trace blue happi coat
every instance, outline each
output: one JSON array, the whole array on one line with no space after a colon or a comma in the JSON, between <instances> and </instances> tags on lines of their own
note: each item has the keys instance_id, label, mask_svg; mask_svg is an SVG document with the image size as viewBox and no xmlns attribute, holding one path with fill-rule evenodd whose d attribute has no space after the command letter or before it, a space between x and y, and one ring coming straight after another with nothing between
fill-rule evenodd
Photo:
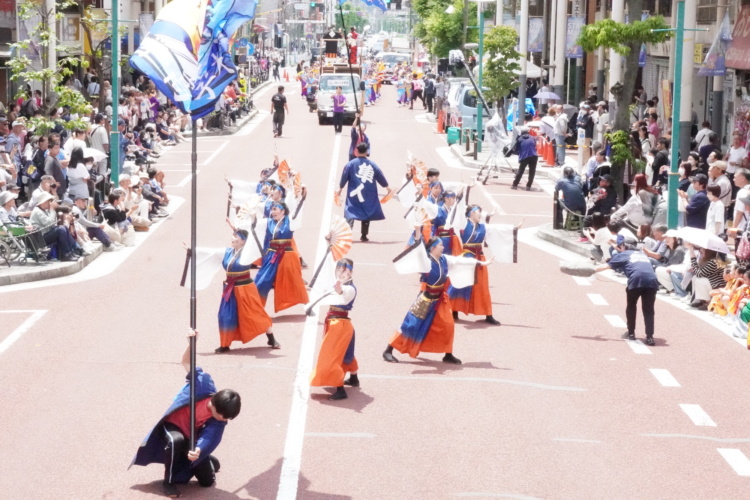
<instances>
[{"instance_id":1,"label":"blue happi coat","mask_svg":"<svg viewBox=\"0 0 750 500\"><path fill-rule=\"evenodd\" d=\"M358 157L348 162L344 168L339 185L341 189L347 186L344 217L349 219L373 221L378 220L384 220L384 216L377 191L377 183L383 187L388 187L388 183L379 167L369 159L362 157Z\"/></svg>"}]
</instances>

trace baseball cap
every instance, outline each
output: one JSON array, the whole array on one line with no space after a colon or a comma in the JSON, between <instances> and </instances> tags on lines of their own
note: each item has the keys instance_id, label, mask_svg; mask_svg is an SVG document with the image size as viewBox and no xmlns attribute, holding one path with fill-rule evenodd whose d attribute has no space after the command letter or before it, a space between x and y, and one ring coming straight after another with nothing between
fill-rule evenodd
<instances>
[{"instance_id":1,"label":"baseball cap","mask_svg":"<svg viewBox=\"0 0 750 500\"><path fill-rule=\"evenodd\" d=\"M126 126L126 123L124 119L120 118L119 120L118 118L118 126Z\"/></svg>"},{"instance_id":2,"label":"baseball cap","mask_svg":"<svg viewBox=\"0 0 750 500\"><path fill-rule=\"evenodd\" d=\"M611 185L615 182L614 181L613 177L609 174L604 174L606 175L601 176L600 180L604 180L608 182L609 185Z\"/></svg>"},{"instance_id":3,"label":"baseball cap","mask_svg":"<svg viewBox=\"0 0 750 500\"><path fill-rule=\"evenodd\" d=\"M677 230L671 229L664 234L665 237L679 237Z\"/></svg>"},{"instance_id":4,"label":"baseball cap","mask_svg":"<svg viewBox=\"0 0 750 500\"><path fill-rule=\"evenodd\" d=\"M634 247L637 245L637 241L635 240L631 237L630 236L626 237L622 234L618 234L616 240L616 242L618 246L623 245L630 247L630 246Z\"/></svg>"},{"instance_id":5,"label":"baseball cap","mask_svg":"<svg viewBox=\"0 0 750 500\"><path fill-rule=\"evenodd\" d=\"M22 122L17 120L12 123L12 127L20 126L24 126L25 124Z\"/></svg>"}]
</instances>

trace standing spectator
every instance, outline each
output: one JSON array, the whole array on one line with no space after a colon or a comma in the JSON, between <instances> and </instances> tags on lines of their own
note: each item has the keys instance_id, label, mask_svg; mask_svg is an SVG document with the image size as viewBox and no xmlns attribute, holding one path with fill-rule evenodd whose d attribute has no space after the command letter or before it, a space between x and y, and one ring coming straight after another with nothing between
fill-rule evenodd
<instances>
[{"instance_id":1,"label":"standing spectator","mask_svg":"<svg viewBox=\"0 0 750 500\"><path fill-rule=\"evenodd\" d=\"M94 119L94 124L89 137L91 147L105 154L109 155L109 135L105 126L103 114L97 114ZM107 166L107 160L103 159L99 163L96 169L96 173L102 175L106 174Z\"/></svg>"},{"instance_id":2,"label":"standing spectator","mask_svg":"<svg viewBox=\"0 0 750 500\"><path fill-rule=\"evenodd\" d=\"M91 98L91 96L98 96L100 92L100 86L98 82L98 78L95 76L91 76L87 88L87 92Z\"/></svg>"},{"instance_id":3,"label":"standing spectator","mask_svg":"<svg viewBox=\"0 0 750 500\"><path fill-rule=\"evenodd\" d=\"M72 135L64 144L63 148L66 158L70 158L73 150L76 148L84 149L87 147L86 143L84 139L85 135L84 131L78 128L75 128L72 133Z\"/></svg>"},{"instance_id":4,"label":"standing spectator","mask_svg":"<svg viewBox=\"0 0 750 500\"><path fill-rule=\"evenodd\" d=\"M663 137L658 139L656 148L651 150L654 160L652 164L652 178L651 185L655 186L659 185L666 186L670 167L669 154L670 140Z\"/></svg>"},{"instance_id":5,"label":"standing spectator","mask_svg":"<svg viewBox=\"0 0 750 500\"><path fill-rule=\"evenodd\" d=\"M5 140L5 151L9 153L17 172L18 171L22 171L22 160L21 153L23 150L23 141L25 125L20 121L16 121L12 123L12 131Z\"/></svg>"},{"instance_id":6,"label":"standing spectator","mask_svg":"<svg viewBox=\"0 0 750 500\"><path fill-rule=\"evenodd\" d=\"M720 193L719 197L726 210L730 207L732 200L732 184L726 174L727 163L723 161L714 161L709 168L709 181L708 186L718 186L720 189Z\"/></svg>"},{"instance_id":7,"label":"standing spectator","mask_svg":"<svg viewBox=\"0 0 750 500\"><path fill-rule=\"evenodd\" d=\"M436 94L435 83L434 75L428 74L425 80L425 86L424 90L425 98L427 106L428 113L433 113L433 109L434 99Z\"/></svg>"},{"instance_id":8,"label":"standing spectator","mask_svg":"<svg viewBox=\"0 0 750 500\"><path fill-rule=\"evenodd\" d=\"M646 111L647 105L647 95L643 87L644 86L638 86L636 90L635 101L637 107L638 113L638 120L643 120Z\"/></svg>"},{"instance_id":9,"label":"standing spectator","mask_svg":"<svg viewBox=\"0 0 750 500\"><path fill-rule=\"evenodd\" d=\"M711 203L710 203L707 215L706 230L715 235L718 235L724 232L725 215L725 208L720 198L721 192L721 188L717 185L709 185L707 188L707 195Z\"/></svg>"},{"instance_id":10,"label":"standing spectator","mask_svg":"<svg viewBox=\"0 0 750 500\"><path fill-rule=\"evenodd\" d=\"M272 106L271 111L273 114L273 130L275 138L282 136L282 131L285 119L285 113L289 114L286 97L284 95L284 86L282 85L277 87L278 92L271 97Z\"/></svg>"},{"instance_id":11,"label":"standing spectator","mask_svg":"<svg viewBox=\"0 0 750 500\"><path fill-rule=\"evenodd\" d=\"M603 264L596 268L597 272L609 269L625 273L627 280L626 296L627 300L626 311L627 331L621 336L625 339L635 340L636 317L638 300L641 299L641 307L644 319L647 345L654 346L654 321L655 317L654 306L659 283L651 263L646 255L635 250L636 241L617 235L617 253L611 258L607 264Z\"/></svg>"},{"instance_id":12,"label":"standing spectator","mask_svg":"<svg viewBox=\"0 0 750 500\"><path fill-rule=\"evenodd\" d=\"M556 166L565 166L565 140L568 133L568 118L561 104L556 107L558 115L555 124L554 130L556 150Z\"/></svg>"},{"instance_id":13,"label":"standing spectator","mask_svg":"<svg viewBox=\"0 0 750 500\"><path fill-rule=\"evenodd\" d=\"M338 86L337 85L335 93L331 97L333 104L333 122L335 134L340 134L342 131L346 98L342 93L342 87Z\"/></svg>"},{"instance_id":14,"label":"standing spectator","mask_svg":"<svg viewBox=\"0 0 750 500\"><path fill-rule=\"evenodd\" d=\"M734 180L735 172L739 169L743 168L747 163L748 159L748 152L746 148L742 146L742 137L740 133L734 132L732 139L732 144L728 152L727 159L727 174L730 180Z\"/></svg>"},{"instance_id":15,"label":"standing spectator","mask_svg":"<svg viewBox=\"0 0 750 500\"><path fill-rule=\"evenodd\" d=\"M58 141L50 140L48 152L45 162L45 174L53 177L56 184L56 195L58 200L63 200L67 189L67 179L64 170L64 168L58 157L60 150L60 145Z\"/></svg>"},{"instance_id":16,"label":"standing spectator","mask_svg":"<svg viewBox=\"0 0 750 500\"><path fill-rule=\"evenodd\" d=\"M530 192L535 175L536 167L538 159L536 148L536 139L530 135L527 126L520 129L521 134L517 142L517 151L519 162L519 167L510 189L517 189L527 165L529 169L529 173L526 190Z\"/></svg>"},{"instance_id":17,"label":"standing spectator","mask_svg":"<svg viewBox=\"0 0 750 500\"><path fill-rule=\"evenodd\" d=\"M697 144L697 149L698 149L709 144L709 135L713 133L710 122L706 121L703 121L701 130L699 130L695 136L695 140Z\"/></svg>"},{"instance_id":18,"label":"standing spectator","mask_svg":"<svg viewBox=\"0 0 750 500\"><path fill-rule=\"evenodd\" d=\"M67 176L69 184L69 199L74 200L81 198L87 198L90 196L89 185L88 183L90 178L89 170L93 165L93 158L84 158L82 148L75 148L72 152L68 166L67 172Z\"/></svg>"},{"instance_id":19,"label":"standing spectator","mask_svg":"<svg viewBox=\"0 0 750 500\"><path fill-rule=\"evenodd\" d=\"M655 113L651 113L648 118L649 119L648 123L647 128L650 134L657 138L661 138L661 132L660 128L658 124L658 115Z\"/></svg>"},{"instance_id":20,"label":"standing spectator","mask_svg":"<svg viewBox=\"0 0 750 500\"><path fill-rule=\"evenodd\" d=\"M686 226L702 229L706 228L707 213L709 208L710 202L707 196L706 189L709 180L705 174L697 174L691 178L693 188L696 192L690 199L685 209L686 215ZM687 192L678 190L678 195L687 199Z\"/></svg>"},{"instance_id":21,"label":"standing spectator","mask_svg":"<svg viewBox=\"0 0 750 500\"><path fill-rule=\"evenodd\" d=\"M273 73L272 75L274 79L274 81L279 81L281 80L280 76L279 71L280 62L278 58L275 57L273 61Z\"/></svg>"},{"instance_id":22,"label":"standing spectator","mask_svg":"<svg viewBox=\"0 0 750 500\"><path fill-rule=\"evenodd\" d=\"M438 76L437 80L435 84L435 97L436 101L435 112L436 116L443 108L443 104L445 96L445 84L442 76Z\"/></svg>"},{"instance_id":23,"label":"standing spectator","mask_svg":"<svg viewBox=\"0 0 750 500\"><path fill-rule=\"evenodd\" d=\"M703 163L707 163L709 156L713 153L721 153L720 149L718 145L719 139L717 134L711 131L708 135L708 142L703 146L698 149L700 157Z\"/></svg>"},{"instance_id":24,"label":"standing spectator","mask_svg":"<svg viewBox=\"0 0 750 500\"><path fill-rule=\"evenodd\" d=\"M745 213L749 207L746 207L743 201L750 193L750 172L746 169L738 169L735 173L735 185L738 189L735 202L731 227L741 230L745 230L748 226L745 217Z\"/></svg>"}]
</instances>

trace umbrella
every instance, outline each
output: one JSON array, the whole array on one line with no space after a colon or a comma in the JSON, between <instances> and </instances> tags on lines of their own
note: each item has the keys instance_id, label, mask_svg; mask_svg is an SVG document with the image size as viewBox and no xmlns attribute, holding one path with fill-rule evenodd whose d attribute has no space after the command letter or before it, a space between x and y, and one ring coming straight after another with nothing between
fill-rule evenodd
<instances>
[{"instance_id":1,"label":"umbrella","mask_svg":"<svg viewBox=\"0 0 750 500\"><path fill-rule=\"evenodd\" d=\"M540 121L532 121L527 123L526 122L525 126L535 128L541 128L545 125Z\"/></svg>"},{"instance_id":2,"label":"umbrella","mask_svg":"<svg viewBox=\"0 0 750 500\"><path fill-rule=\"evenodd\" d=\"M98 162L103 160L107 157L106 153L96 149L92 148L83 148L83 158L93 158L94 162Z\"/></svg>"},{"instance_id":3,"label":"umbrella","mask_svg":"<svg viewBox=\"0 0 750 500\"><path fill-rule=\"evenodd\" d=\"M689 227L683 227L678 230L678 236L685 242L704 249L711 250L721 253L727 254L730 252L726 242L716 235L704 229L701 229Z\"/></svg>"},{"instance_id":4,"label":"umbrella","mask_svg":"<svg viewBox=\"0 0 750 500\"><path fill-rule=\"evenodd\" d=\"M545 92L538 92L534 97L534 98L539 99L556 100L560 100L561 98L556 93L547 91L543 91Z\"/></svg>"}]
</instances>

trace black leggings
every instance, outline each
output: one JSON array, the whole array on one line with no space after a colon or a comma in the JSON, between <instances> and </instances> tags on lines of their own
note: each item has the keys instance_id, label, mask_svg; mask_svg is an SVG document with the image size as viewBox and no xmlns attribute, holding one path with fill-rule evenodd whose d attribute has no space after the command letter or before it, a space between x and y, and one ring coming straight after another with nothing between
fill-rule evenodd
<instances>
[{"instance_id":1,"label":"black leggings","mask_svg":"<svg viewBox=\"0 0 750 500\"><path fill-rule=\"evenodd\" d=\"M641 306L644 318L646 337L653 338L654 332L654 307L657 291L657 289L649 288L635 288L626 290L627 297L626 314L628 333L635 334L637 306L638 299L641 298Z\"/></svg>"},{"instance_id":2,"label":"black leggings","mask_svg":"<svg viewBox=\"0 0 750 500\"><path fill-rule=\"evenodd\" d=\"M333 115L333 121L334 129L335 133L341 133L343 128L344 114L343 112L334 112Z\"/></svg>"},{"instance_id":3,"label":"black leggings","mask_svg":"<svg viewBox=\"0 0 750 500\"><path fill-rule=\"evenodd\" d=\"M187 455L189 448L189 439L187 439L176 425L169 423L164 423L163 430L167 436L166 445L164 451L164 459L165 471L164 482L170 484L174 484L173 475L178 470L192 467ZM191 469L192 475L195 476L201 486L206 487L212 486L215 481L215 473L210 458L206 457L197 465Z\"/></svg>"},{"instance_id":4,"label":"black leggings","mask_svg":"<svg viewBox=\"0 0 750 500\"><path fill-rule=\"evenodd\" d=\"M423 95L423 90L421 89L419 90L412 90L411 99L411 105L412 109L413 107L414 102L418 99L422 101L423 107L425 106L425 101Z\"/></svg>"}]
</instances>

